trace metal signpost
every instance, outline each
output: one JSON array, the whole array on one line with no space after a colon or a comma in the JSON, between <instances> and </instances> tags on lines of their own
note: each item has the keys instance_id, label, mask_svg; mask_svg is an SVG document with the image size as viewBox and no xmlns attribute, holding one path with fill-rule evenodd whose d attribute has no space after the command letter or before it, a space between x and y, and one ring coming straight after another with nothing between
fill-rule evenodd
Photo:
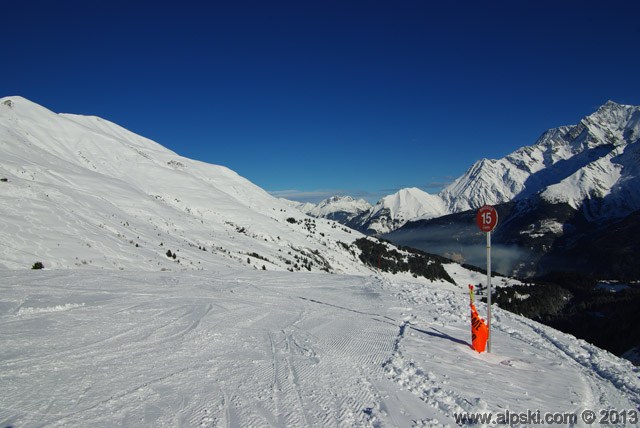
<instances>
[{"instance_id":1,"label":"metal signpost","mask_svg":"<svg viewBox=\"0 0 640 428\"><path fill-rule=\"evenodd\" d=\"M486 233L487 263L487 288L488 292L487 303L487 326L489 331L487 347L487 352L491 353L491 300L492 296L491 281L491 231L493 231L497 224L498 220L498 214L494 207L489 205L485 205L478 210L476 217L476 222L481 231Z\"/></svg>"}]
</instances>

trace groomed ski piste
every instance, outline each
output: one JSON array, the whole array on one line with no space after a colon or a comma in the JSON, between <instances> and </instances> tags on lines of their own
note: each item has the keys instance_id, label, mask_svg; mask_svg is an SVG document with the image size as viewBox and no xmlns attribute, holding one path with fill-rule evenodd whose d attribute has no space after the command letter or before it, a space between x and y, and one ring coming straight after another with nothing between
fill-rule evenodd
<instances>
[{"instance_id":1,"label":"groomed ski piste","mask_svg":"<svg viewBox=\"0 0 640 428\"><path fill-rule=\"evenodd\" d=\"M636 413L640 404L640 372L630 362L525 318L493 308L492 354L472 351L468 284L480 284L485 278L454 263L443 265L456 284L377 272L362 262L354 241L364 236L327 219L312 219L227 168L190 160L108 121L96 117L56 114L21 97L0 98L0 349L0 427L153 427L452 426L468 424L461 416L510 412L572 413L607 410ZM481 316L486 316L486 305L476 303ZM496 278L496 285L509 285L509 280ZM28 269L42 261L44 270Z\"/></svg>"},{"instance_id":2,"label":"groomed ski piste","mask_svg":"<svg viewBox=\"0 0 640 428\"><path fill-rule=\"evenodd\" d=\"M359 276L232 269L221 265L219 270L187 272L84 271L74 270L0 271L0 363L0 423L4 426L155 426L253 426L457 426L456 414L487 412L576 412L606 409L637 411L640 404L639 370L630 363L575 338L495 307L493 311L492 354L479 354L470 348L469 303L466 287L443 282L426 283L399 276ZM457 282L472 281L456 264L446 266ZM486 305L477 303L480 314L486 314ZM576 426L588 426L581 419Z\"/></svg>"}]
</instances>

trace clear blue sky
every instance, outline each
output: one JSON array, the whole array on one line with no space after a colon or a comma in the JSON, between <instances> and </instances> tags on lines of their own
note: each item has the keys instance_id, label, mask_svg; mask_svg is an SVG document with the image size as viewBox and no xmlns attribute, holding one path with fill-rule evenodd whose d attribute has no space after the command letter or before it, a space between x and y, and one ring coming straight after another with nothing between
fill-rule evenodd
<instances>
[{"instance_id":1,"label":"clear blue sky","mask_svg":"<svg viewBox=\"0 0 640 428\"><path fill-rule=\"evenodd\" d=\"M636 1L352 1L348 0L242 1L40 1L2 1L2 63L0 67L0 96L21 95L58 112L102 116L190 158L227 166L269 191L283 191L293 199L316 199L336 192L373 199L413 185L434 193L482 157L497 158L534 141L546 128L575 123L609 99L626 104L640 105L640 3Z\"/></svg>"}]
</instances>

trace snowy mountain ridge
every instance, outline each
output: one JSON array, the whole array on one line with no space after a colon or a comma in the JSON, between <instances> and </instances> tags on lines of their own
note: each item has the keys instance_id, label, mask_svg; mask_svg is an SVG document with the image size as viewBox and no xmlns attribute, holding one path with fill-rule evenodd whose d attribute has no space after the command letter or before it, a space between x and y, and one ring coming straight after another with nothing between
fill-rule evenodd
<instances>
[{"instance_id":1,"label":"snowy mountain ridge","mask_svg":"<svg viewBox=\"0 0 640 428\"><path fill-rule=\"evenodd\" d=\"M315 204L308 203L296 205L299 210L313 217L329 219L343 222L347 222L353 218L367 211L371 208L371 204L363 199L355 199L350 196L333 196Z\"/></svg>"},{"instance_id":2,"label":"snowy mountain ridge","mask_svg":"<svg viewBox=\"0 0 640 428\"><path fill-rule=\"evenodd\" d=\"M446 214L446 208L439 197L435 195L431 195L415 187L402 189L395 193L384 197L366 212L354 218L347 224L358 230L367 230L372 231L376 234L382 234L396 229L412 219L427 219L441 216Z\"/></svg>"},{"instance_id":3,"label":"snowy mountain ridge","mask_svg":"<svg viewBox=\"0 0 640 428\"><path fill-rule=\"evenodd\" d=\"M540 194L543 199L553 203L566 202L575 209L582 209L590 219L621 218L640 208L640 168L637 163L640 134L640 107L619 104L610 100L595 112L581 120L577 125L554 128L547 131L532 145L523 147L500 159L482 159L476 162L461 176L436 195L432 195L417 189L403 189L393 195L384 197L372 208L347 224L366 233L380 234L387 233L404 225L409 221L425 219L476 209L485 204L495 205Z\"/></svg>"},{"instance_id":4,"label":"snowy mountain ridge","mask_svg":"<svg viewBox=\"0 0 640 428\"><path fill-rule=\"evenodd\" d=\"M578 125L555 128L544 133L534 145L521 148L499 160L482 160L477 162L461 177L445 188L439 195L444 199L450 213L474 209L484 204L497 204L539 193L549 202L567 202L576 209L586 204L588 209L594 209L590 205L591 199L609 197L605 206L592 214L596 216L623 216L640 207L639 179L637 163L634 159L640 134L640 107L623 105L609 101L592 114L582 119ZM618 209L608 209L614 206Z\"/></svg>"}]
</instances>

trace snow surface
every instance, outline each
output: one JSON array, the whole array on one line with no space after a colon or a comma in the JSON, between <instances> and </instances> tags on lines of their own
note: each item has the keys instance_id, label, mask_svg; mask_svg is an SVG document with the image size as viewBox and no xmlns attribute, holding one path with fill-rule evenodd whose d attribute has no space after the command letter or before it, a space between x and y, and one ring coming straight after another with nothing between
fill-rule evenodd
<instances>
[{"instance_id":1,"label":"snow surface","mask_svg":"<svg viewBox=\"0 0 640 428\"><path fill-rule=\"evenodd\" d=\"M538 222L529 225L527 229L520 231L520 234L528 235L534 238L543 236L546 234L551 233L557 235L562 235L564 231L564 227L562 223L559 222L555 219L545 219Z\"/></svg>"},{"instance_id":2,"label":"snow surface","mask_svg":"<svg viewBox=\"0 0 640 428\"><path fill-rule=\"evenodd\" d=\"M222 268L206 272L60 271L0 271L0 359L1 363L0 420L3 426L399 426L455 426L455 412L505 411L579 412L583 409L637 409L640 404L639 370L626 361L575 338L494 307L493 354L479 354L471 349L467 290L447 283L426 283L387 277L289 273Z\"/></svg>"}]
</instances>

